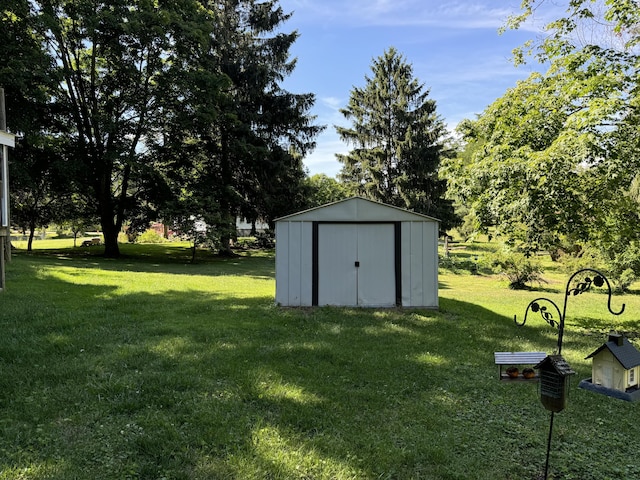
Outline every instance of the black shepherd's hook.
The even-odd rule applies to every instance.
[[[571,295],[576,296],[590,290],[592,286],[601,287],[606,284],[608,291],[608,299],[607,304],[609,312],[614,315],[619,315],[623,313],[625,308],[625,304],[623,304],[619,312],[614,312],[611,307],[612,291],[610,283],[604,275],[598,271],[587,268],[575,272],[569,279],[566,286],[562,313],[556,304],[552,300],[543,297],[535,299],[526,308],[524,320],[519,324],[514,314],[514,322],[519,326],[525,326],[529,311],[540,314],[544,321],[554,328],[558,328],[558,355],[561,355],[566,313],[568,299]],[[548,478],[549,463],[554,417],[554,413],[552,410],[551,414],[545,467],[544,480]],[[570,287],[575,277],[586,272],[591,272],[596,276],[585,276],[583,281],[577,283],[575,287]],[[555,312],[549,309],[547,303],[554,308]],[[559,315],[557,319],[553,316],[555,314]]]
[[[558,354],[561,354],[566,313],[568,298],[573,295],[573,297],[591,290],[592,286],[601,287],[606,284],[608,291],[608,295],[607,306],[610,313],[614,315],[619,315],[623,313],[625,308],[625,304],[623,304],[619,312],[614,312],[611,306],[612,292],[611,286],[606,276],[594,269],[586,268],[575,272],[569,279],[566,286],[562,313],[556,303],[547,298],[541,297],[534,300],[527,306],[524,319],[522,323],[518,323],[516,315],[514,315],[514,322],[519,326],[525,326],[529,311],[540,314],[543,320],[551,326],[558,329]],[[586,272],[590,272],[595,274],[595,276],[585,276],[584,280],[577,283],[575,287],[570,288],[575,277]],[[547,303],[553,307],[559,318],[556,319],[553,312],[549,310],[545,303]]]

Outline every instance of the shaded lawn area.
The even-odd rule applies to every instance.
[[[129,247],[120,261],[108,260],[76,249],[17,254],[7,268],[7,291],[1,293],[0,332],[0,479],[124,479],[380,479],[536,479],[543,467],[549,416],[539,402],[535,384],[499,382],[492,352],[499,350],[553,350],[556,333],[539,320],[517,328],[512,314],[521,314],[535,292],[512,292],[491,277],[442,274],[441,310],[282,309],[274,306],[273,256],[256,254],[225,260],[206,258],[192,266],[169,247]],[[564,354],[576,371],[568,410],[556,415],[551,469],[556,479],[640,479],[637,405],[576,389],[579,380],[591,375],[584,357],[600,345],[613,321],[630,331],[638,331],[638,297],[626,296],[627,314],[624,320],[605,315],[606,303],[594,292],[588,300],[576,299],[575,313],[588,328],[567,327]]]

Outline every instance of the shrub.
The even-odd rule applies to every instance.
[[[621,272],[619,276],[613,278],[614,284],[617,289],[621,292],[628,292],[629,288],[638,278],[634,270],[629,268]]]
[[[535,282],[539,284],[546,283],[542,277],[542,267],[539,261],[522,253],[516,252],[501,251],[487,257],[486,260],[493,271],[506,277],[509,282],[509,288],[514,289],[523,289],[528,288],[528,284]]]
[[[592,247],[588,247],[578,256],[566,256],[562,258],[563,270],[567,273],[571,273],[584,268],[589,268],[598,270],[605,274],[612,284],[614,288],[620,292],[627,292],[632,284],[639,279],[640,265],[640,248],[633,243],[632,244],[620,247],[620,252],[611,253]]]
[[[261,249],[270,249],[275,247],[275,236],[274,232],[270,230],[266,230],[265,232],[258,232],[255,236],[255,241],[254,243],[256,248]]]
[[[439,267],[450,271],[453,273],[466,272],[470,273],[475,274],[479,273],[478,268],[479,265],[477,261],[475,256],[472,258],[460,258],[453,256],[447,256],[439,255]]]
[[[143,233],[139,235],[136,239],[136,243],[140,243],[155,244],[164,243],[165,239],[153,229],[148,229]]]
[[[235,249],[244,250],[248,249],[252,247],[255,241],[254,237],[239,237],[233,242],[233,246]]]

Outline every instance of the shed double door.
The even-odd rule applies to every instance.
[[[391,306],[396,305],[396,266],[395,225],[391,223],[364,223],[352,224],[329,223],[318,225],[318,305],[362,306],[366,307]]]

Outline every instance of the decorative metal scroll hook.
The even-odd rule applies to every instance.
[[[611,304],[613,293],[610,283],[606,276],[597,270],[589,268],[585,268],[574,273],[569,279],[567,283],[565,293],[564,310],[566,313],[567,298],[572,295],[576,296],[591,289],[592,286],[601,287],[606,284],[608,293],[607,306],[610,313],[614,315],[619,315],[623,313],[625,309],[625,305],[623,302],[621,309],[617,312],[613,311]],[[586,272],[590,272],[596,274],[593,278],[586,276],[582,282],[578,282],[575,287],[570,288],[573,280],[576,276]]]
[[[519,323],[515,314],[514,317],[514,321],[517,326],[525,326],[529,313],[529,312],[538,313],[543,320],[552,327],[559,329],[558,340],[558,354],[560,354],[561,348],[562,330],[564,327],[564,317],[556,303],[549,299],[544,297],[539,297],[529,303],[525,311],[525,315],[523,321]],[[549,304],[557,313],[557,317],[554,317],[554,312],[545,304]]]
[[[530,311],[534,313],[539,313],[543,320],[552,327],[557,328],[562,324],[562,320],[563,318],[559,308],[552,300],[544,297],[539,297],[529,303],[525,311],[525,315],[521,324],[517,320],[517,315],[514,315],[514,322],[519,326],[523,326],[525,325]],[[554,317],[552,312],[543,304],[540,302],[545,302],[550,304],[554,308],[558,315],[557,320]]]
[[[607,307],[610,313],[614,315],[619,315],[623,313],[625,309],[625,304],[623,303],[621,309],[617,312],[612,309],[611,304],[613,291],[610,284],[605,275],[598,271],[590,268],[585,268],[574,273],[567,282],[565,290],[565,294],[562,313],[556,303],[547,298],[541,297],[534,300],[528,305],[522,323],[518,323],[516,314],[513,321],[519,326],[524,326],[527,320],[529,311],[540,314],[543,320],[551,326],[558,329],[558,353],[561,355],[568,297],[575,296],[587,292],[594,286],[601,287],[606,284],[608,291]],[[592,277],[587,275],[572,288],[572,283],[577,276],[589,272],[596,274]],[[554,317],[553,312],[548,309],[544,302],[548,303],[554,308],[558,315],[557,321]]]

